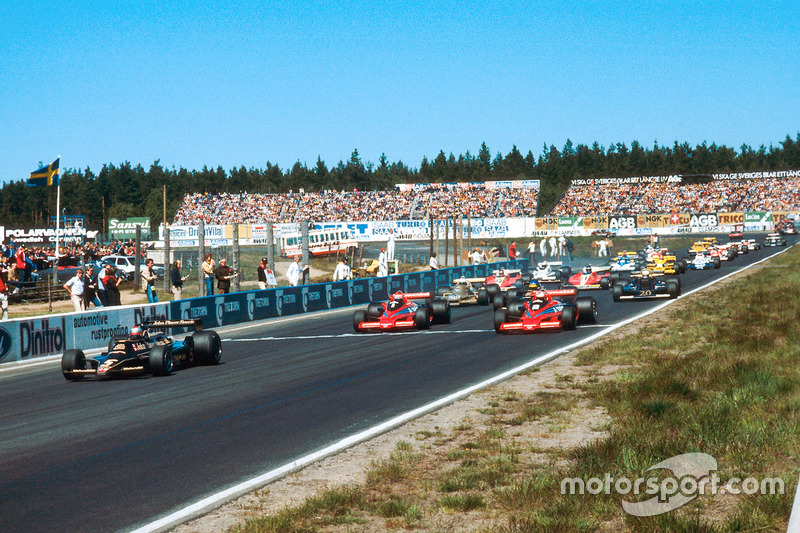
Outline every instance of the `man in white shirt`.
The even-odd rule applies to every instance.
[[[550,257],[552,258],[557,256],[557,240],[555,236],[551,236],[549,239],[550,253]]]
[[[563,235],[558,238],[558,246],[559,256],[563,257],[567,254],[566,253],[565,247],[566,241],[565,237]]]
[[[598,256],[608,256],[608,240],[604,238],[604,239],[600,240],[599,243],[599,249]]]
[[[286,276],[287,276],[290,286],[298,286],[300,278],[301,273],[300,260],[300,256],[296,256],[293,261],[288,268]]]
[[[347,258],[343,257],[341,261],[337,265],[334,271],[333,276],[333,282],[339,281],[346,280],[351,278],[351,270],[347,262]]]
[[[71,278],[63,285],[64,289],[69,293],[75,311],[78,312],[85,310],[84,306],[83,295],[84,291],[83,274],[84,273],[82,269],[78,269],[75,276]]]
[[[545,261],[547,256],[547,238],[543,236],[540,242],[540,250],[542,258],[542,261]]]
[[[480,248],[476,248],[471,255],[472,259],[472,264],[482,264],[483,262],[483,255],[481,252]]]
[[[377,275],[380,277],[388,276],[388,266],[386,249],[381,247],[381,251],[378,260],[379,262],[378,267],[378,271]]]
[[[432,252],[429,262],[429,266],[431,270],[435,270],[438,269],[438,261],[436,257],[436,252]]]
[[[390,228],[389,233],[389,238],[387,244],[387,260],[395,260],[395,239],[394,230]]]

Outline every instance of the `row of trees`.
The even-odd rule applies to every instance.
[[[364,162],[356,149],[349,159],[329,168],[319,157],[313,168],[299,162],[285,170],[269,162],[263,169],[239,167],[226,172],[223,168],[194,170],[163,168],[158,160],[148,169],[126,162],[119,165],[107,164],[96,175],[89,167],[82,171],[69,169],[62,174],[62,205],[66,214],[86,215],[88,226],[105,229],[108,219],[147,215],[155,223],[162,220],[164,185],[167,193],[167,220],[171,219],[185,194],[197,192],[234,192],[279,193],[299,190],[314,191],[333,189],[384,190],[397,183],[420,182],[451,182],[520,179],[541,179],[540,214],[545,212],[564,192],[572,179],[677,174],[689,175],[767,170],[800,169],[800,132],[794,140],[789,135],[779,145],[762,146],[755,150],[745,144],[738,149],[704,143],[693,147],[687,143],[645,148],[634,140],[629,147],[623,143],[604,147],[595,142],[592,146],[567,142],[561,150],[552,145],[544,145],[541,155],[535,157],[530,150],[524,157],[515,145],[508,154],[497,153],[494,158],[484,142],[477,154],[447,155],[442,151],[431,161],[424,157],[418,168],[411,168],[401,161],[390,163],[383,154],[377,163]],[[56,209],[55,188],[27,187],[24,181],[5,183],[0,192],[0,223],[6,225],[38,224],[46,225]]]

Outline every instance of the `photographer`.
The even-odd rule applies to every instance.
[[[226,258],[221,259],[215,271],[215,276],[217,279],[218,294],[230,293],[230,281],[233,277],[237,277],[239,275],[233,269],[227,266]]]

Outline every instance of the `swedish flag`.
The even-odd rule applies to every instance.
[[[47,166],[42,167],[31,173],[27,185],[32,186],[49,186],[58,185],[59,182],[60,170],[59,166],[60,162],[60,157],[54,161],[54,162]]]

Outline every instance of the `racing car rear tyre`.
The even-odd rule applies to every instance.
[[[61,363],[62,371],[66,380],[73,381],[77,381],[83,378],[83,374],[78,374],[74,375],[65,373],[76,369],[80,370],[85,368],[85,358],[84,354],[81,350],[71,349],[72,350],[67,350],[63,353]]]
[[[623,279],[622,278],[622,274],[619,272],[613,272],[611,273],[610,274],[610,279],[612,282]]]
[[[485,288],[482,287],[477,290],[477,305],[485,306],[489,304],[489,298],[487,292]]]
[[[442,286],[437,288],[436,293],[437,296],[444,296],[450,289],[451,288],[446,286]]]
[[[214,331],[209,330],[207,331],[200,331],[193,334],[192,337],[194,356],[194,362],[198,364],[211,365],[215,365],[219,363],[221,358],[221,341],[218,334]]]
[[[158,376],[168,375],[172,372],[174,363],[171,351],[167,346],[156,346],[151,349],[149,357],[149,367],[152,374]]]
[[[500,293],[500,288],[498,284],[487,284],[485,287],[489,298],[494,298],[494,296]]]
[[[600,280],[600,289],[604,290],[608,290],[610,288],[610,284],[611,280],[607,277],[602,277]]]
[[[436,324],[448,324],[451,320],[451,309],[448,301],[444,300],[433,300],[431,303],[431,311],[433,318],[433,322]]]
[[[379,303],[369,303],[366,312],[366,317],[377,318],[383,314],[384,310],[383,304]]]
[[[493,307],[496,310],[505,307],[507,303],[506,294],[502,293],[495,295],[492,301]]]
[[[497,333],[502,333],[501,328],[502,324],[506,322],[507,315],[507,311],[504,309],[496,309],[494,315],[494,328]]]
[[[430,316],[431,310],[427,307],[418,307],[415,313],[414,320],[415,328],[422,330],[426,330],[430,328]]]
[[[621,297],[623,294],[623,284],[619,283],[615,283],[612,288],[612,292],[613,300],[614,302],[618,302],[621,301]]]
[[[719,269],[721,265],[721,259],[720,261],[719,257],[714,257],[713,260],[714,269]]]
[[[571,277],[572,273],[572,271],[571,267],[567,266],[561,266],[559,269],[563,276],[567,278]]]
[[[366,320],[366,314],[364,310],[359,310],[354,312],[353,317],[353,325],[354,329],[357,333],[362,331],[360,328],[360,324]]]
[[[576,329],[577,321],[577,307],[567,306],[563,308],[561,315],[561,325],[563,330],[572,330]]]
[[[672,279],[668,279],[666,282],[667,288],[667,292],[669,295],[669,299],[673,299],[677,298],[680,294],[680,285],[676,280]]]
[[[576,299],[576,304],[578,312],[578,322],[581,324],[595,324],[597,321],[597,305],[596,300],[592,297],[582,297]]]

